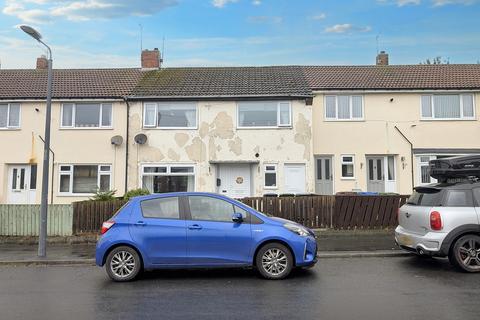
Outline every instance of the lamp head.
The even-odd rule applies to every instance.
[[[26,25],[21,25],[20,27],[22,31],[23,31],[29,35],[33,38],[38,41],[40,41],[42,37],[40,33],[38,31],[31,27]]]

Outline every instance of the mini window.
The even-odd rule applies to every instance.
[[[353,179],[355,175],[354,174],[354,156],[352,155],[342,155],[341,158],[341,164],[342,178]]]
[[[265,188],[277,189],[277,166],[274,164],[268,164],[264,166],[265,178]]]

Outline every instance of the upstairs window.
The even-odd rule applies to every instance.
[[[197,127],[197,108],[196,103],[144,103],[144,127],[149,128],[165,128],[169,129],[184,128],[189,128],[193,129]]]
[[[291,104],[288,102],[240,102],[237,107],[238,113],[238,128],[247,128],[264,127],[268,128],[283,127],[291,127]]]
[[[364,119],[363,110],[363,96],[355,96],[341,95],[335,96],[331,95],[325,97],[325,119],[331,121],[356,121]]]
[[[421,100],[421,118],[427,120],[470,120],[475,118],[474,98],[472,94],[447,94],[443,95],[422,95]]]
[[[11,103],[9,104],[0,104],[0,129],[16,129],[20,127],[20,104],[16,103]]]
[[[112,128],[112,104],[108,103],[80,103],[76,104],[72,103],[66,103],[62,105],[61,128]]]

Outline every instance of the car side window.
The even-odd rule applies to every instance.
[[[477,189],[473,189],[473,195],[476,203],[475,206],[480,207],[480,188],[475,188]]]
[[[472,194],[470,190],[450,190],[447,194],[445,201],[445,206],[450,207],[472,207],[473,203]]]
[[[164,198],[158,198],[140,201],[142,202],[140,204],[143,217],[148,218],[171,219],[180,219],[180,214],[178,197],[166,197]]]
[[[232,219],[234,212],[234,205],[224,200],[216,198],[204,196],[190,196],[188,198],[192,220],[212,221],[227,222],[233,222]]]

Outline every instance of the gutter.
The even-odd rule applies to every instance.
[[[397,126],[394,126],[394,127],[399,133],[407,142],[410,146],[411,158],[411,174],[412,190],[415,186],[414,179],[414,157],[413,144],[403,133]]]
[[[301,94],[294,94],[290,95],[223,95],[201,96],[191,96],[183,95],[167,96],[163,95],[157,96],[153,95],[143,96],[129,96],[125,98],[132,101],[139,100],[190,100],[194,101],[203,100],[236,100],[240,99],[257,100],[263,100],[267,98],[278,100],[285,99],[306,99],[313,98],[313,95],[307,94],[299,95]]]

